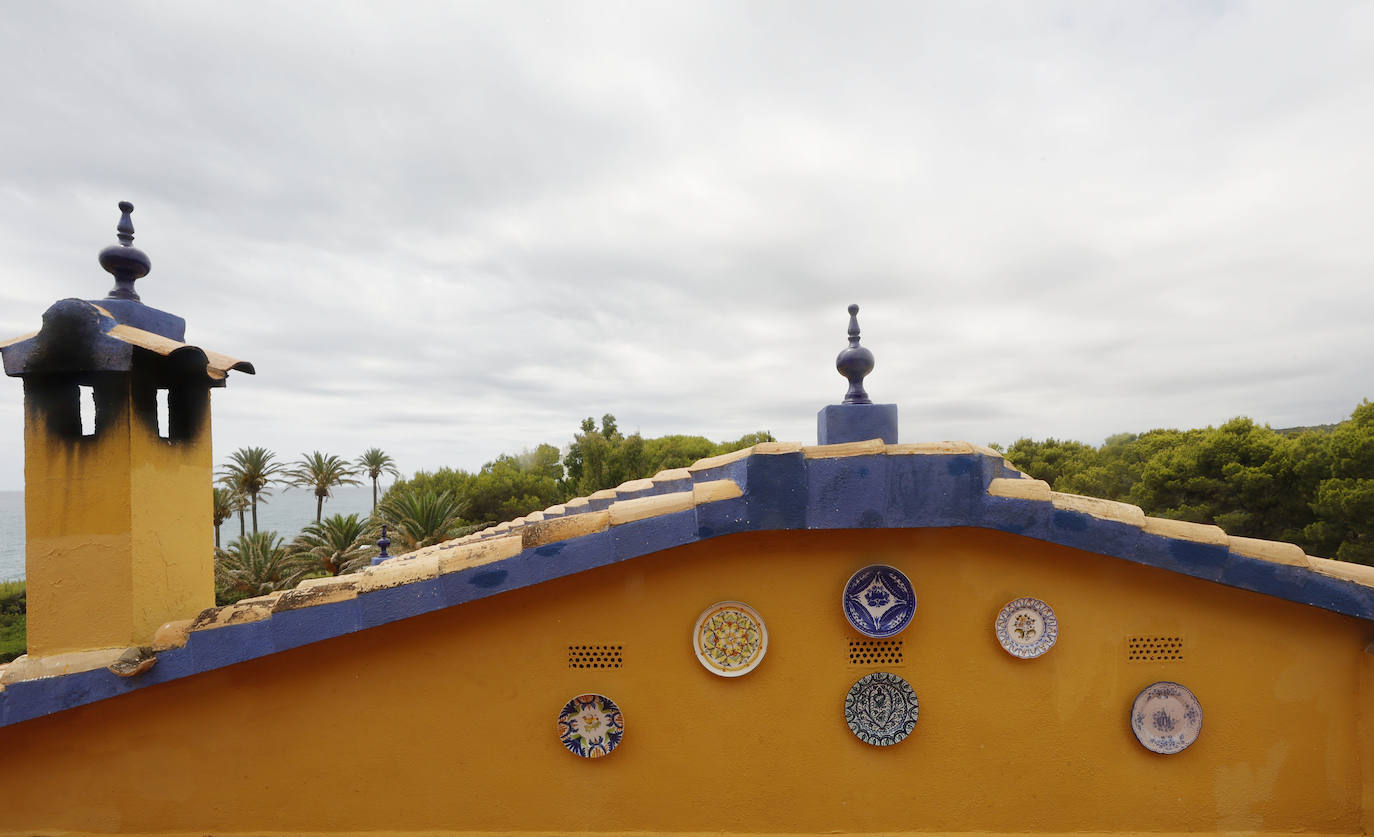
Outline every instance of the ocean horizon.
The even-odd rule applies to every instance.
[[[258,504],[258,529],[266,531],[275,531],[287,540],[294,538],[300,530],[315,520],[315,496],[307,490],[298,488],[273,489],[273,494]],[[25,527],[23,491],[0,491],[0,582],[25,579]],[[325,502],[323,513],[326,517],[335,514],[369,514],[371,510],[371,485],[360,487],[352,486],[335,489],[333,496]],[[226,545],[239,535],[239,523],[236,515],[221,525],[221,542]],[[246,530],[252,531],[251,511],[246,511],[244,517]],[[380,486],[379,497],[386,487]]]

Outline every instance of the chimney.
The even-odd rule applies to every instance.
[[[30,657],[149,644],[157,628],[167,621],[189,617],[214,604],[210,388],[224,386],[229,369],[253,373],[252,365],[184,343],[184,319],[143,304],[133,284],[152,268],[147,255],[133,245],[132,204],[120,202],[119,243],[100,252],[99,264],[115,277],[115,286],[103,300],[60,299],[44,313],[40,330],[0,345],[5,374],[23,379],[25,403],[25,484],[28,653]]]

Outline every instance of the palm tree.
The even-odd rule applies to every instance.
[[[274,462],[275,456],[273,452],[261,447],[247,447],[234,451],[220,476],[220,482],[248,499],[252,509],[253,532],[258,533],[257,506],[259,498],[270,496],[269,487],[284,467],[281,463]],[[240,519],[242,531],[242,510],[240,510]]]
[[[220,487],[213,487],[213,516],[215,531],[215,548],[219,549],[221,545],[221,524],[232,516],[236,511],[240,513],[241,530],[242,528],[242,510],[244,505],[242,496],[230,488]],[[241,531],[240,536],[245,533]]]
[[[386,473],[398,478],[400,474],[393,459],[379,448],[371,448],[364,452],[356,461],[357,466],[365,473],[372,483],[372,507],[375,514],[378,502],[377,492],[379,478]]]
[[[279,590],[293,588],[312,567],[311,562],[290,550],[276,532],[264,531],[236,538],[226,550],[217,550],[215,560],[215,577],[218,602],[225,604],[247,597],[263,595]]]
[[[465,525],[461,517],[468,503],[455,499],[450,491],[417,490],[409,487],[398,490],[394,488],[380,502],[377,515],[390,529],[390,536],[400,549],[408,551],[443,542],[476,529]]]
[[[333,487],[344,485],[362,485],[356,478],[357,472],[344,460],[337,456],[325,454],[316,451],[309,454],[303,454],[301,459],[292,464],[292,468],[284,474],[291,484],[312,489],[317,500],[317,523],[321,521],[323,502],[332,495]]]
[[[355,572],[365,567],[376,552],[377,531],[370,518],[361,518],[357,513],[345,516],[336,514],[319,522],[308,525],[297,537],[292,546],[299,554],[317,562],[316,567],[331,575]]]

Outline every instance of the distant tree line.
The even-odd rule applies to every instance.
[[[476,530],[665,469],[683,467],[701,458],[774,439],[768,432],[753,433],[731,442],[714,443],[704,437],[675,435],[646,439],[637,433],[626,436],[617,428],[614,416],[606,414],[598,427],[591,417],[583,421],[565,456],[548,443],[518,454],[503,454],[474,473],[452,468],[418,472],[409,479],[397,481],[379,498],[377,481],[384,475],[400,476],[393,459],[379,449],[373,448],[351,462],[316,450],[291,463],[280,462],[272,451],[254,446],[234,451],[220,470],[214,500],[216,597],[220,605],[294,586],[306,578],[355,572],[367,566],[379,551],[376,545],[384,525],[396,555],[465,535]],[[317,501],[317,519],[289,542],[274,531],[258,531],[257,504],[269,501],[274,485],[301,486],[313,491]],[[324,504],[337,486],[359,484],[367,478],[373,487],[373,512],[369,515],[323,515]],[[221,549],[221,525],[237,516],[240,534]]]
[[[1295,543],[1309,554],[1374,565],[1374,405],[1365,399],[1341,424],[1322,427],[1273,430],[1242,416],[1215,428],[1184,430],[1161,429],[1111,436],[1100,448],[1074,441],[1020,439],[1004,450],[1007,459],[1023,472],[1049,483],[1054,490],[1138,504],[1149,515],[1218,525],[1229,534]]]

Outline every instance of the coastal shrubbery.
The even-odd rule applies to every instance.
[[[6,663],[25,653],[26,643],[26,587],[23,581],[0,582],[0,664]]]

